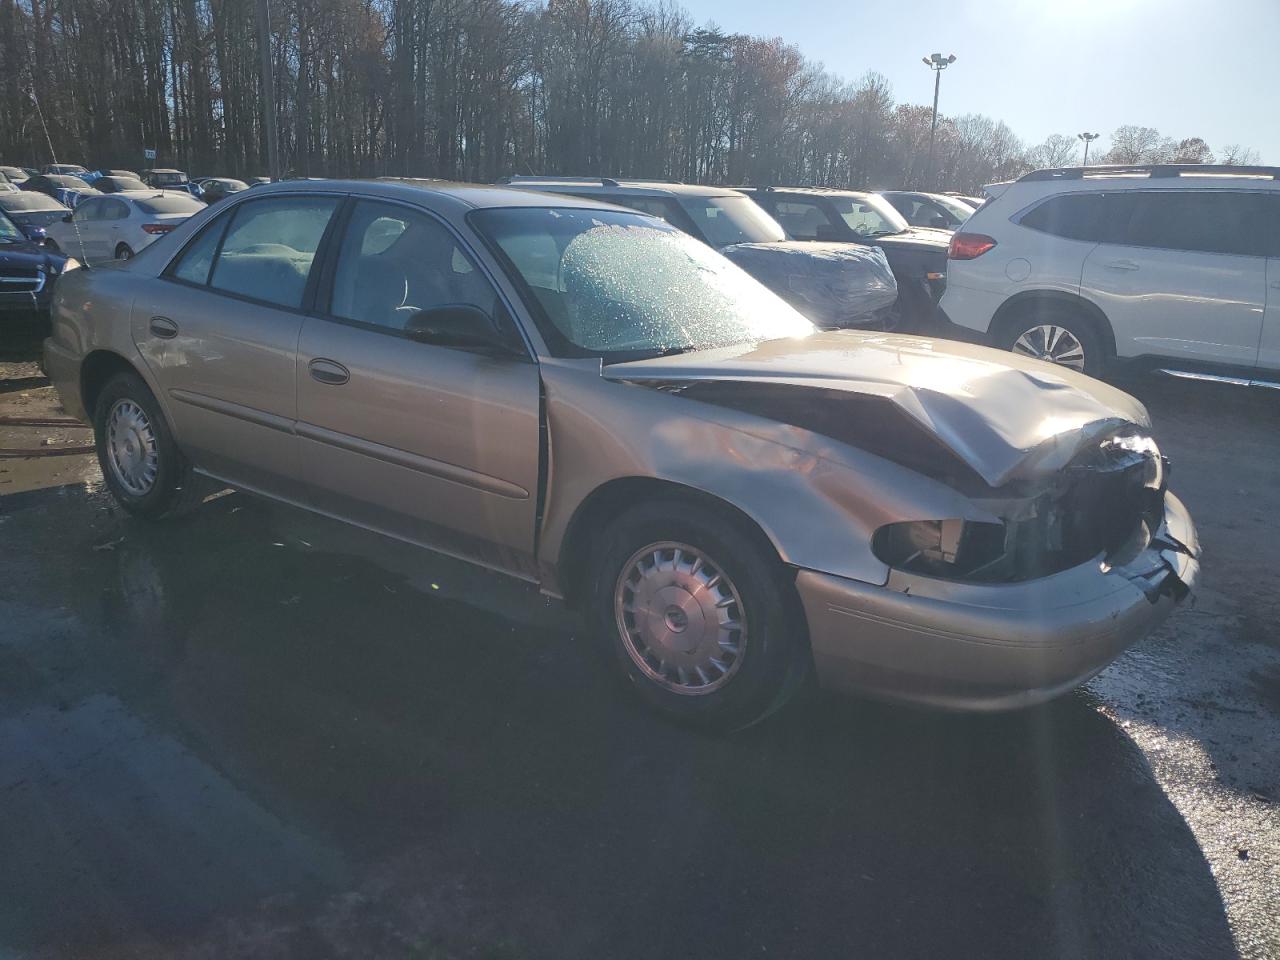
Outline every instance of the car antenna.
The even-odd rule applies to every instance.
[[[35,88],[34,79],[28,92],[35,106],[46,140],[49,149],[49,153],[55,165],[59,165],[59,163]],[[83,242],[78,221],[75,218],[73,209],[71,223],[75,230],[81,253],[83,258]],[[87,270],[92,268],[85,257],[82,264]]]

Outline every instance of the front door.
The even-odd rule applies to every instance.
[[[298,437],[311,505],[322,511],[392,535],[508,571],[532,575],[539,470],[540,396],[537,365],[525,354],[510,356],[417,342],[406,335],[405,326],[418,311],[449,304],[473,304],[493,317],[506,318],[494,288],[452,232],[423,211],[391,203],[360,199],[354,204],[335,259],[327,311],[304,322],[298,353]],[[521,343],[509,319],[499,319],[517,343]]]
[[[1183,189],[1111,192],[1103,195],[1103,221],[1109,233],[1084,261],[1081,289],[1089,292],[1110,320],[1119,356],[1150,355],[1251,368],[1256,362],[1267,288],[1265,251],[1257,249],[1261,236],[1257,195],[1246,192]]]
[[[158,388],[178,441],[199,468],[230,483],[288,499],[300,499],[296,424],[296,352],[313,260],[340,198],[313,194],[305,196],[271,196],[242,203],[211,222],[161,275],[142,287],[131,312],[132,335]]]

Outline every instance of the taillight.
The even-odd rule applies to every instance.
[[[141,225],[142,230],[148,234],[163,234],[175,229],[176,225],[161,223],[149,223]]]
[[[980,256],[996,246],[996,241],[989,236],[975,233],[957,232],[952,236],[948,249],[948,259],[955,260],[971,260]]]

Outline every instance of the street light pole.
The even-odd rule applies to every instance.
[[[268,0],[257,0],[257,17],[258,39],[261,55],[261,77],[264,105],[264,132],[267,142],[268,175],[273,182],[280,179],[278,152],[278,141],[276,123],[276,108],[270,39],[270,29]]]
[[[944,57],[939,53],[935,53],[930,56],[922,58],[922,62],[935,72],[935,88],[934,93],[925,186],[929,187],[933,186],[933,167],[940,84],[940,73],[957,59],[954,54]]]
[[[1088,166],[1088,161],[1089,147],[1091,142],[1099,138],[1100,134],[1094,133],[1083,132],[1076,135],[1081,140],[1085,143],[1084,152],[1084,156],[1082,166]]]

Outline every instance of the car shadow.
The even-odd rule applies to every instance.
[[[57,489],[26,495],[6,512],[0,580],[0,704],[0,945],[28,950],[57,944],[70,955],[152,957],[185,955],[635,957],[1236,956],[1218,889],[1195,840],[1131,741],[1081,694],[1037,710],[985,718],[941,715],[820,697],[735,736],[710,738],[655,719],[620,688],[573,617],[522,585],[237,494],[219,497],[187,521],[155,528],[124,518],[98,497]]]

